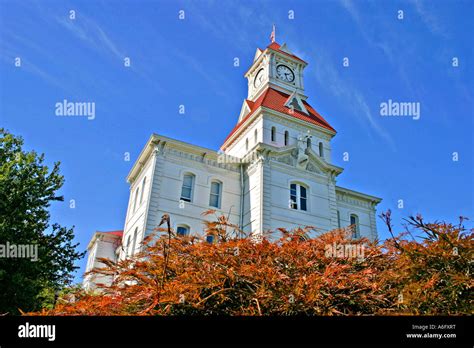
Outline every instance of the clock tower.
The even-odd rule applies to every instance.
[[[248,81],[248,99],[253,101],[257,99],[263,91],[270,87],[290,95],[296,92],[300,98],[304,100],[307,98],[304,94],[303,71],[307,64],[306,62],[295,55],[289,50],[286,44],[281,45],[276,42],[273,42],[263,50],[258,48],[255,54],[253,64],[245,75]]]
[[[296,152],[313,151],[323,162],[330,163],[331,159],[331,151],[330,140],[336,133],[326,120],[307,102],[304,86],[304,70],[308,64],[292,52],[286,44],[276,43],[274,31],[271,36],[271,43],[264,49],[257,48],[251,66],[245,74],[248,85],[248,96],[243,102],[237,124],[224,141],[221,150],[227,154],[239,158],[243,158],[252,153],[262,144],[287,150],[294,148]]]

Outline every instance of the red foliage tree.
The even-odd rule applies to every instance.
[[[160,236],[146,238],[142,252],[135,257],[117,262],[101,259],[105,266],[92,272],[113,277],[111,286],[102,285],[100,293],[75,292],[73,301],[59,301],[54,309],[35,313],[42,315],[289,315],[297,314],[318,315],[468,314],[472,312],[472,299],[470,292],[473,282],[471,278],[471,263],[473,247],[472,233],[466,233],[461,221],[458,226],[444,223],[425,223],[420,216],[407,219],[409,226],[424,233],[425,237],[421,242],[407,239],[408,234],[390,238],[382,244],[364,239],[350,239],[350,228],[331,231],[310,239],[306,237],[313,227],[297,228],[291,231],[281,229],[258,240],[245,235],[223,215],[205,224],[205,234],[214,236],[215,243],[206,243],[203,238],[177,236],[169,226],[169,215],[165,215],[162,220],[168,227],[156,229]],[[381,215],[392,234],[390,211]],[[215,213],[209,210],[206,215]]]

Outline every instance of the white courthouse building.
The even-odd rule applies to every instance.
[[[332,163],[331,140],[337,133],[330,125],[308,102],[304,87],[304,73],[307,63],[293,54],[286,45],[273,42],[267,47],[256,51],[252,65],[245,74],[248,81],[248,94],[242,105],[236,125],[230,132],[219,151],[212,150],[156,134],[151,135],[127,177],[130,188],[130,197],[123,230],[110,233],[96,232],[88,246],[89,259],[86,271],[101,266],[96,257],[124,258],[138,251],[142,240],[156,228],[165,212],[170,215],[172,228],[180,234],[204,234],[202,213],[210,208],[229,216],[232,223],[239,225],[245,232],[257,234],[280,227],[289,229],[299,226],[314,226],[322,232],[354,224],[354,237],[376,238],[376,208],[380,198],[336,185],[336,179],[344,170]],[[86,288],[91,287],[96,280],[86,277],[84,281]]]

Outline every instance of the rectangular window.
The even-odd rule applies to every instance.
[[[353,225],[353,238],[359,238],[360,235],[359,230],[359,223],[357,215],[351,215],[350,218],[350,225]]]
[[[307,188],[299,184],[292,183],[291,185],[290,183],[290,208],[293,209],[297,210],[299,209],[303,211],[307,211]]]
[[[220,200],[221,188],[221,184],[218,182],[213,182],[211,183],[210,200],[209,205],[213,207],[219,208],[220,206]]]
[[[300,187],[300,204],[301,210],[307,211],[307,191],[305,187],[301,186]]]
[[[193,186],[194,176],[190,175],[185,175],[183,179],[182,189],[181,196],[181,200],[189,202],[191,202],[192,196],[192,192]]]
[[[290,200],[291,208],[294,209],[298,209],[297,200],[297,185],[295,184],[291,184],[290,187]]]

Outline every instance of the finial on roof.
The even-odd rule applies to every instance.
[[[271,42],[273,43],[275,42],[276,34],[276,29],[274,23],[273,25],[272,32],[270,38]]]

